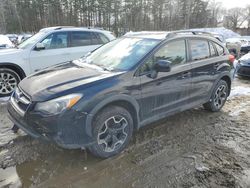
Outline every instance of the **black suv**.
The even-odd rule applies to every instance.
[[[215,112],[221,109],[229,96],[231,87],[232,61],[227,49],[216,39],[205,34],[194,32],[178,31],[180,32],[148,32],[130,33],[103,46],[81,59],[61,64],[25,78],[12,95],[8,104],[10,119],[19,127],[31,136],[52,141],[65,148],[88,148],[94,155],[105,158],[110,157],[121,152],[128,144],[133,132],[146,125],[173,114],[201,105],[208,110]]]

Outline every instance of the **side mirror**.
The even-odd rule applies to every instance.
[[[158,60],[155,65],[154,68],[157,72],[170,72],[171,68],[170,66],[171,62],[166,60]]]
[[[35,47],[35,50],[40,51],[40,50],[44,50],[45,49],[45,45],[42,43],[37,43]]]

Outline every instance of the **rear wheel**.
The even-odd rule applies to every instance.
[[[220,80],[218,84],[216,86],[212,94],[212,96],[209,102],[203,105],[205,109],[210,111],[215,112],[220,111],[221,109],[224,105],[227,99],[229,90],[227,82],[223,80]]]
[[[0,68],[0,97],[8,96],[14,91],[21,79],[20,78],[18,74],[14,71],[10,69],[6,68]]]
[[[104,109],[99,113],[97,114],[93,123],[93,135],[95,143],[88,148],[93,155],[103,158],[107,158],[115,155],[119,153],[125,149],[129,143],[132,136],[133,130],[133,120],[129,112],[124,108],[117,106],[109,106]]]

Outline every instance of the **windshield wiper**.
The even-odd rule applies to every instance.
[[[96,65],[100,67],[105,71],[109,71],[110,73],[111,70],[103,66],[99,65]]]
[[[88,66],[94,68],[100,68],[104,71],[110,71],[108,72],[113,71],[109,69],[101,65],[99,65],[92,62],[94,61],[89,61],[88,62],[87,57],[82,57],[81,59],[80,57],[81,63],[82,63],[86,66]]]

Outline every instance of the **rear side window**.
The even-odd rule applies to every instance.
[[[86,46],[92,45],[92,38],[93,36],[91,32],[83,32],[79,31],[81,32],[72,32],[71,37],[71,47]]]
[[[96,33],[98,37],[102,42],[102,44],[105,44],[109,42],[109,40],[104,34],[100,33]]]
[[[200,60],[204,59],[209,58],[210,54],[209,45],[208,46],[208,41],[204,40],[189,40],[191,55],[191,57],[193,61]]]
[[[224,48],[218,44],[216,43],[214,43],[218,52],[219,56],[225,55],[224,54]]]
[[[103,42],[96,33],[92,33],[92,44],[94,45],[98,45],[105,44]]]
[[[216,51],[212,42],[209,42],[210,52],[210,56],[213,57],[217,56],[217,55]]]
[[[100,45],[105,44],[109,42],[109,40],[105,35],[101,33],[93,32],[92,34],[93,36],[93,40],[92,38],[93,45]]]

